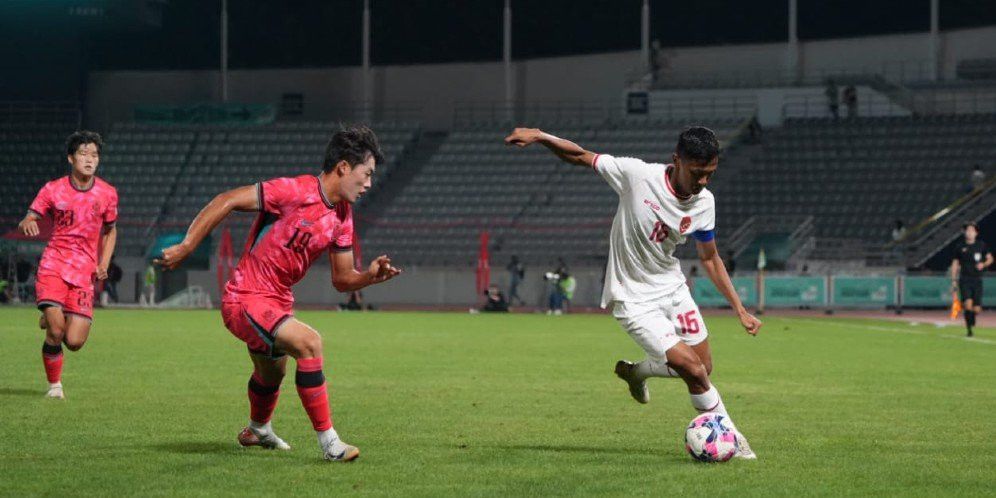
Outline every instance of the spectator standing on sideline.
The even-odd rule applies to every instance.
[[[736,263],[735,256],[733,251],[728,251],[727,256],[725,262],[726,269],[729,276],[733,278],[736,267]]]
[[[18,299],[22,302],[28,302],[30,297],[30,286],[28,285],[28,281],[31,275],[33,268],[30,262],[19,256],[16,265],[16,274],[17,290]]]
[[[847,118],[852,119],[858,117],[858,108],[857,93],[856,88],[852,85],[848,85],[843,92],[843,101],[848,110]]]
[[[108,270],[108,277],[106,282],[105,289],[108,294],[108,297],[115,303],[119,303],[119,297],[117,287],[123,276],[123,272],[120,266],[116,264],[113,255]]]
[[[517,255],[512,255],[509,263],[506,268],[509,273],[509,290],[508,303],[514,306],[516,298],[520,304],[525,304],[523,299],[518,295],[518,287],[524,277],[525,271],[523,263],[519,259]]]
[[[825,91],[828,107],[831,114],[834,119],[839,119],[839,97],[838,88],[833,80],[829,78]]]
[[[143,292],[140,301],[142,305],[155,306],[155,290],[157,279],[157,273],[155,267],[151,264],[149,264],[144,273],[144,279]]]

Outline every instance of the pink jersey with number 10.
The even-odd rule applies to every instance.
[[[333,204],[324,196],[318,177],[307,175],[290,178],[276,178],[257,184],[260,210],[247,239],[244,251],[233,275],[225,289],[225,300],[237,300],[240,296],[263,297],[274,299],[288,306],[293,303],[292,286],[302,279],[313,262],[327,250],[338,252],[352,250],[353,236],[353,225],[351,205],[344,201]]]
[[[68,175],[45,183],[28,209],[42,218],[52,216],[54,221],[52,236],[43,254],[38,271],[40,275],[54,275],[78,287],[87,287],[92,284],[97,263],[98,244],[104,229],[113,225],[117,219],[118,194],[113,186],[94,176],[92,185],[87,189],[77,189]]]

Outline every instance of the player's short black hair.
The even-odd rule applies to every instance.
[[[368,127],[364,125],[343,125],[332,136],[326,148],[322,170],[327,173],[331,172],[339,161],[346,160],[351,166],[364,162],[369,156],[373,157],[376,163],[382,163],[384,159],[376,134]]]
[[[968,229],[968,227],[973,227],[978,233],[979,229],[977,223],[973,221],[969,221],[965,223],[964,223],[962,227],[963,232],[964,231]]]
[[[710,129],[703,126],[689,126],[683,130],[679,136],[676,148],[676,153],[683,159],[699,163],[706,163],[710,162],[720,154],[720,147],[715,133]]]
[[[68,156],[75,154],[81,145],[93,143],[96,146],[98,153],[102,150],[103,142],[101,136],[96,132],[85,130],[78,130],[70,135],[66,141],[66,151]]]

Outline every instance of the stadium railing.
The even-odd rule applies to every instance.
[[[687,76],[675,73],[661,72],[653,83],[647,72],[640,69],[633,70],[627,77],[627,86],[632,89],[672,89],[745,88],[824,85],[830,79],[877,76],[893,82],[904,83],[927,81],[933,80],[933,73],[930,62],[926,60],[899,60],[884,62],[880,64],[857,67],[831,67],[808,70],[804,75],[762,70],[740,70],[724,71],[722,76],[703,77]]]
[[[947,206],[916,224],[898,241],[889,242],[875,255],[886,258],[890,255],[901,254],[907,266],[917,267],[923,264],[961,234],[961,226],[966,220],[978,221],[996,210],[996,175],[980,187],[959,198]]]
[[[857,107],[858,114],[864,116],[917,115],[981,114],[996,112],[996,89],[979,89],[971,92],[952,92],[943,90],[919,91],[908,95],[909,102],[902,104],[889,99],[883,94],[883,99],[859,99]],[[796,96],[787,98],[782,110],[782,118],[828,117],[828,101],[826,96],[811,96]],[[847,113],[841,102],[840,113],[842,117]]]
[[[782,107],[782,119],[795,118],[830,117],[831,115],[828,106],[828,99],[822,95],[809,95],[805,96],[788,96]],[[859,116],[882,116],[909,115],[913,112],[906,107],[889,99],[882,94],[880,98],[867,98],[859,99],[857,105],[857,112]],[[839,113],[843,120],[847,112],[845,106],[840,106]]]
[[[279,127],[284,126],[291,127],[300,122],[312,123],[318,121],[326,122],[405,123],[420,123],[424,118],[427,110],[422,102],[409,101],[375,102],[353,101],[334,103],[303,101],[297,105],[280,102],[273,103],[276,113],[274,124]],[[87,116],[89,121],[98,123],[108,128],[136,122],[134,109],[127,107],[112,109],[88,110]],[[172,107],[197,106],[196,102],[181,103],[169,102],[162,105]],[[224,123],[201,124],[206,128],[225,125]],[[190,123],[176,123],[189,127]]]

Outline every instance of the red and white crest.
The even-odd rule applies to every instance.
[[[679,227],[679,233],[684,233],[691,227],[692,219],[690,216],[686,216],[681,219]]]

